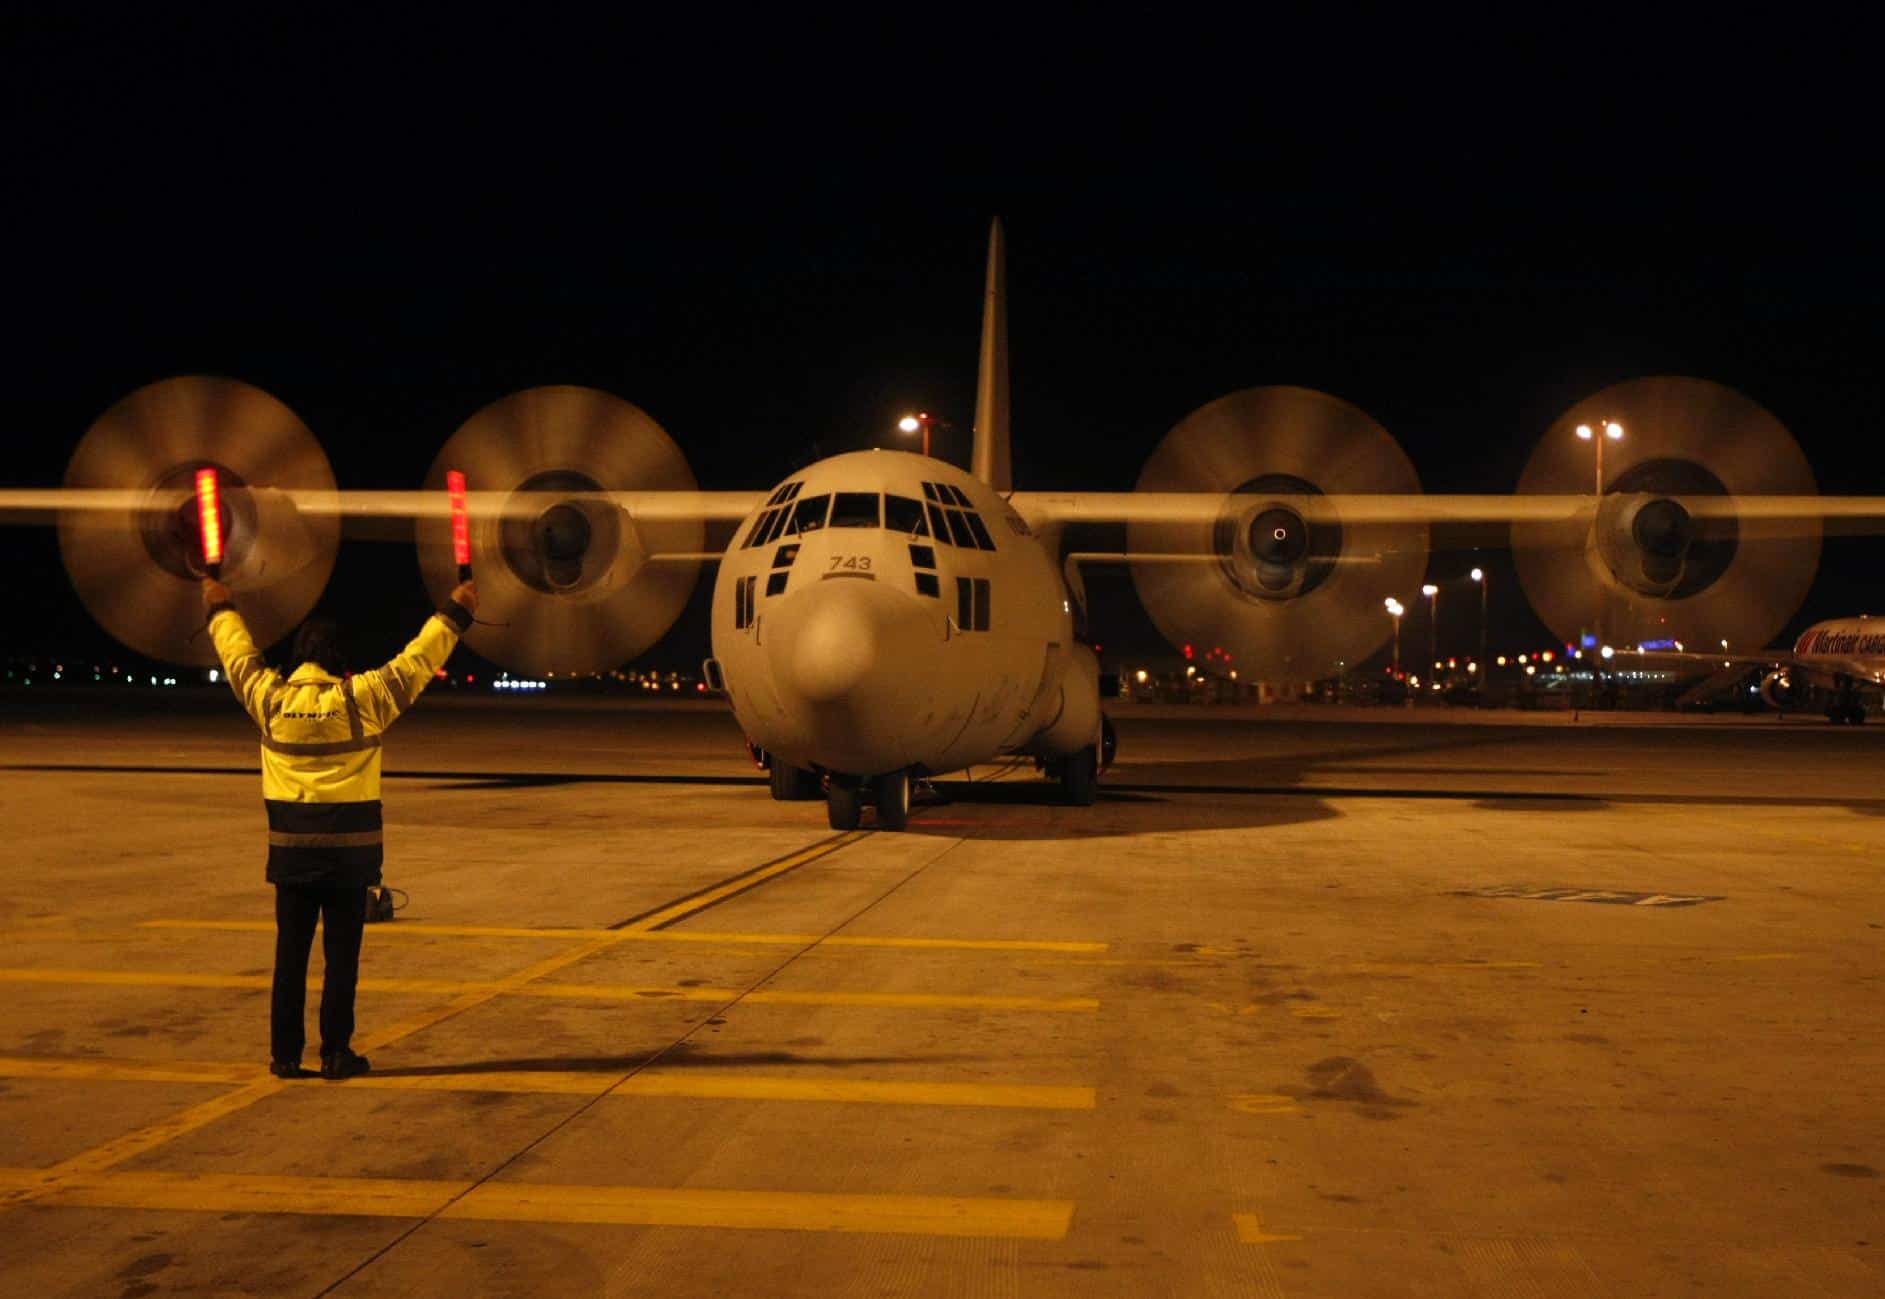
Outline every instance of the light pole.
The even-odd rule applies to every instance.
[[[1581,440],[1589,441],[1594,444],[1595,460],[1595,480],[1594,495],[1602,496],[1605,486],[1602,466],[1603,458],[1603,446],[1605,441],[1620,441],[1624,435],[1623,427],[1617,421],[1606,421],[1603,426],[1603,437],[1598,437],[1590,425],[1580,424],[1575,429],[1576,436]]]
[[[1604,422],[1601,437],[1597,435],[1590,425],[1581,424],[1576,427],[1575,434],[1581,440],[1592,442],[1594,447],[1595,476],[1594,497],[1599,507],[1605,487],[1603,468],[1603,446],[1606,441],[1620,441],[1624,435],[1624,430],[1620,423],[1611,420]],[[1600,644],[1604,636],[1602,624],[1603,596],[1599,593],[1592,637]]]
[[[1470,572],[1471,580],[1479,586],[1481,598],[1481,607],[1478,662],[1480,681],[1482,687],[1487,666],[1487,614],[1489,585],[1483,568],[1475,567]]]
[[[925,411],[903,416],[897,426],[904,434],[913,434],[920,430],[922,437],[922,454],[927,458],[931,456],[931,433],[932,419]]]
[[[1397,680],[1401,677],[1400,656],[1400,633],[1401,617],[1404,612],[1404,607],[1395,597],[1388,597],[1385,601],[1385,607],[1393,622],[1393,653],[1391,675]]]
[[[1422,586],[1421,592],[1429,601],[1430,643],[1429,660],[1437,662],[1437,603],[1438,585],[1429,583]]]

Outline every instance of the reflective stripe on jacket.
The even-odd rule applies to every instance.
[[[381,736],[419,696],[448,658],[470,616],[456,603],[430,618],[401,653],[380,668],[341,680],[314,663],[304,663],[286,677],[266,666],[239,613],[225,605],[212,611],[208,628],[232,690],[261,732],[263,792],[269,820],[268,880],[275,883],[358,885],[378,883],[381,863]]]

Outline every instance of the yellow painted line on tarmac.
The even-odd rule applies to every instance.
[[[565,940],[611,937],[624,942],[659,942],[698,945],[828,947],[930,950],[1007,951],[1081,954],[1106,952],[1110,944],[1096,941],[843,936],[828,937],[807,933],[751,933],[681,930],[640,931],[593,928],[544,928],[462,925],[409,921],[399,921],[374,927],[372,937],[474,937]],[[273,933],[274,922],[168,919],[141,921],[138,928]]]
[[[1100,1007],[1097,999],[991,995],[822,991],[601,984],[544,983],[535,981],[590,954],[585,950],[540,962],[529,970],[490,983],[414,978],[362,978],[358,985],[361,991],[453,995],[451,1006],[466,1007],[506,995],[557,1000],[625,1002],[662,1001],[721,1003],[739,999],[747,1003],[922,1010],[961,1009],[995,1011],[1094,1012]],[[135,971],[29,968],[0,970],[0,983],[167,987],[258,990],[272,987],[271,975],[204,974],[185,971]],[[446,1017],[447,1007],[424,1012],[367,1036],[366,1046],[381,1045]],[[320,987],[319,975],[309,980],[310,988]]]
[[[240,1084],[250,1082],[265,1074],[259,1066],[234,1063],[149,1061],[99,1059],[30,1057],[0,1057],[0,1078],[126,1081],[168,1083]]]
[[[348,1087],[380,1090],[596,1096],[609,1091],[611,1096],[918,1105],[923,1106],[1095,1110],[1097,1090],[1091,1086],[836,1079],[701,1072],[700,1065],[684,1071],[649,1070],[618,1083],[619,1074],[593,1071],[453,1070],[445,1065],[437,1073],[372,1073],[348,1080]],[[258,1066],[232,1062],[188,1062],[36,1057],[0,1057],[0,1078],[167,1083],[244,1084],[265,1076]]]
[[[1363,962],[1351,963],[1337,967],[1344,972],[1393,974],[1433,971],[1504,971],[1542,969],[1542,963],[1535,961],[1455,961],[1451,962]]]
[[[1065,1237],[1073,1216],[1073,1202],[998,1198],[728,1190],[389,1179],[295,1177],[208,1173],[124,1172],[71,1176],[48,1186],[41,1170],[0,1169],[0,1190],[40,1190],[35,1202],[43,1205],[176,1211],[452,1219],[493,1222],[542,1222],[1058,1240]]]
[[[1235,1213],[1231,1215],[1239,1241],[1246,1244],[1260,1244],[1278,1242],[1299,1241],[1303,1238],[1299,1235],[1273,1233],[1263,1225],[1258,1214],[1252,1213]]]
[[[1799,953],[1777,952],[1775,953],[1756,953],[1731,955],[1717,959],[1733,962],[1774,962],[1791,961],[1801,959]]]

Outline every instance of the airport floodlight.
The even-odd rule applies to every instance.
[[[1603,659],[1608,660],[1614,657],[1615,651],[1612,646],[1604,645],[1600,652]]]
[[[1148,678],[1148,672],[1144,669],[1138,669],[1135,674],[1135,680],[1140,684],[1144,684]]]
[[[920,411],[912,414],[907,414],[898,421],[898,429],[905,434],[914,434],[920,431],[922,436],[922,454],[927,458],[931,453],[931,430],[933,422],[928,413]]]
[[[1484,581],[1484,571],[1480,568],[1476,567],[1471,570],[1469,577],[1473,582],[1478,583]]]
[[[1437,595],[1438,591],[1438,587],[1433,584],[1424,584],[1421,589],[1421,595],[1431,598]]]
[[[1496,658],[1496,665],[1502,667],[1506,666],[1508,661],[1506,656],[1501,655]]]
[[[1621,440],[1624,435],[1623,427],[1617,421],[1611,421],[1606,423],[1604,430],[1606,437],[1613,441]]]
[[[1576,435],[1579,439],[1588,441],[1593,438],[1593,431],[1589,425],[1580,424],[1575,431]]]
[[[1528,664],[1526,667],[1525,672],[1528,677],[1536,674],[1536,666]]]

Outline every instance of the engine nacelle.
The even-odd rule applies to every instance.
[[[1365,412],[1328,394],[1292,387],[1261,387],[1230,394],[1194,411],[1169,432],[1140,473],[1138,491],[1221,495],[1214,517],[1199,511],[1180,519],[1131,522],[1127,532],[1134,584],[1153,623],[1174,647],[1193,644],[1247,679],[1307,680],[1344,671],[1387,641],[1393,625],[1382,613],[1385,600],[1418,585],[1425,571],[1429,540],[1425,525],[1344,518],[1327,498],[1353,494],[1406,496],[1420,491],[1413,467],[1395,441]]]
[[[1801,711],[1809,708],[1813,700],[1813,692],[1810,686],[1793,678],[1787,668],[1769,672],[1763,679],[1760,686],[1760,697],[1771,707],[1780,711]]]
[[[476,413],[447,442],[428,475],[427,486],[442,491],[446,470],[456,468],[467,475],[472,566],[480,589],[480,617],[464,639],[476,651],[515,670],[538,674],[606,672],[648,650],[676,620],[695,586],[704,529],[699,519],[635,519],[617,500],[615,492],[695,490],[696,483],[677,446],[645,412],[618,397],[587,388],[545,386],[510,395]],[[422,573],[435,600],[442,600],[457,578],[447,519],[427,515],[416,529]]]

